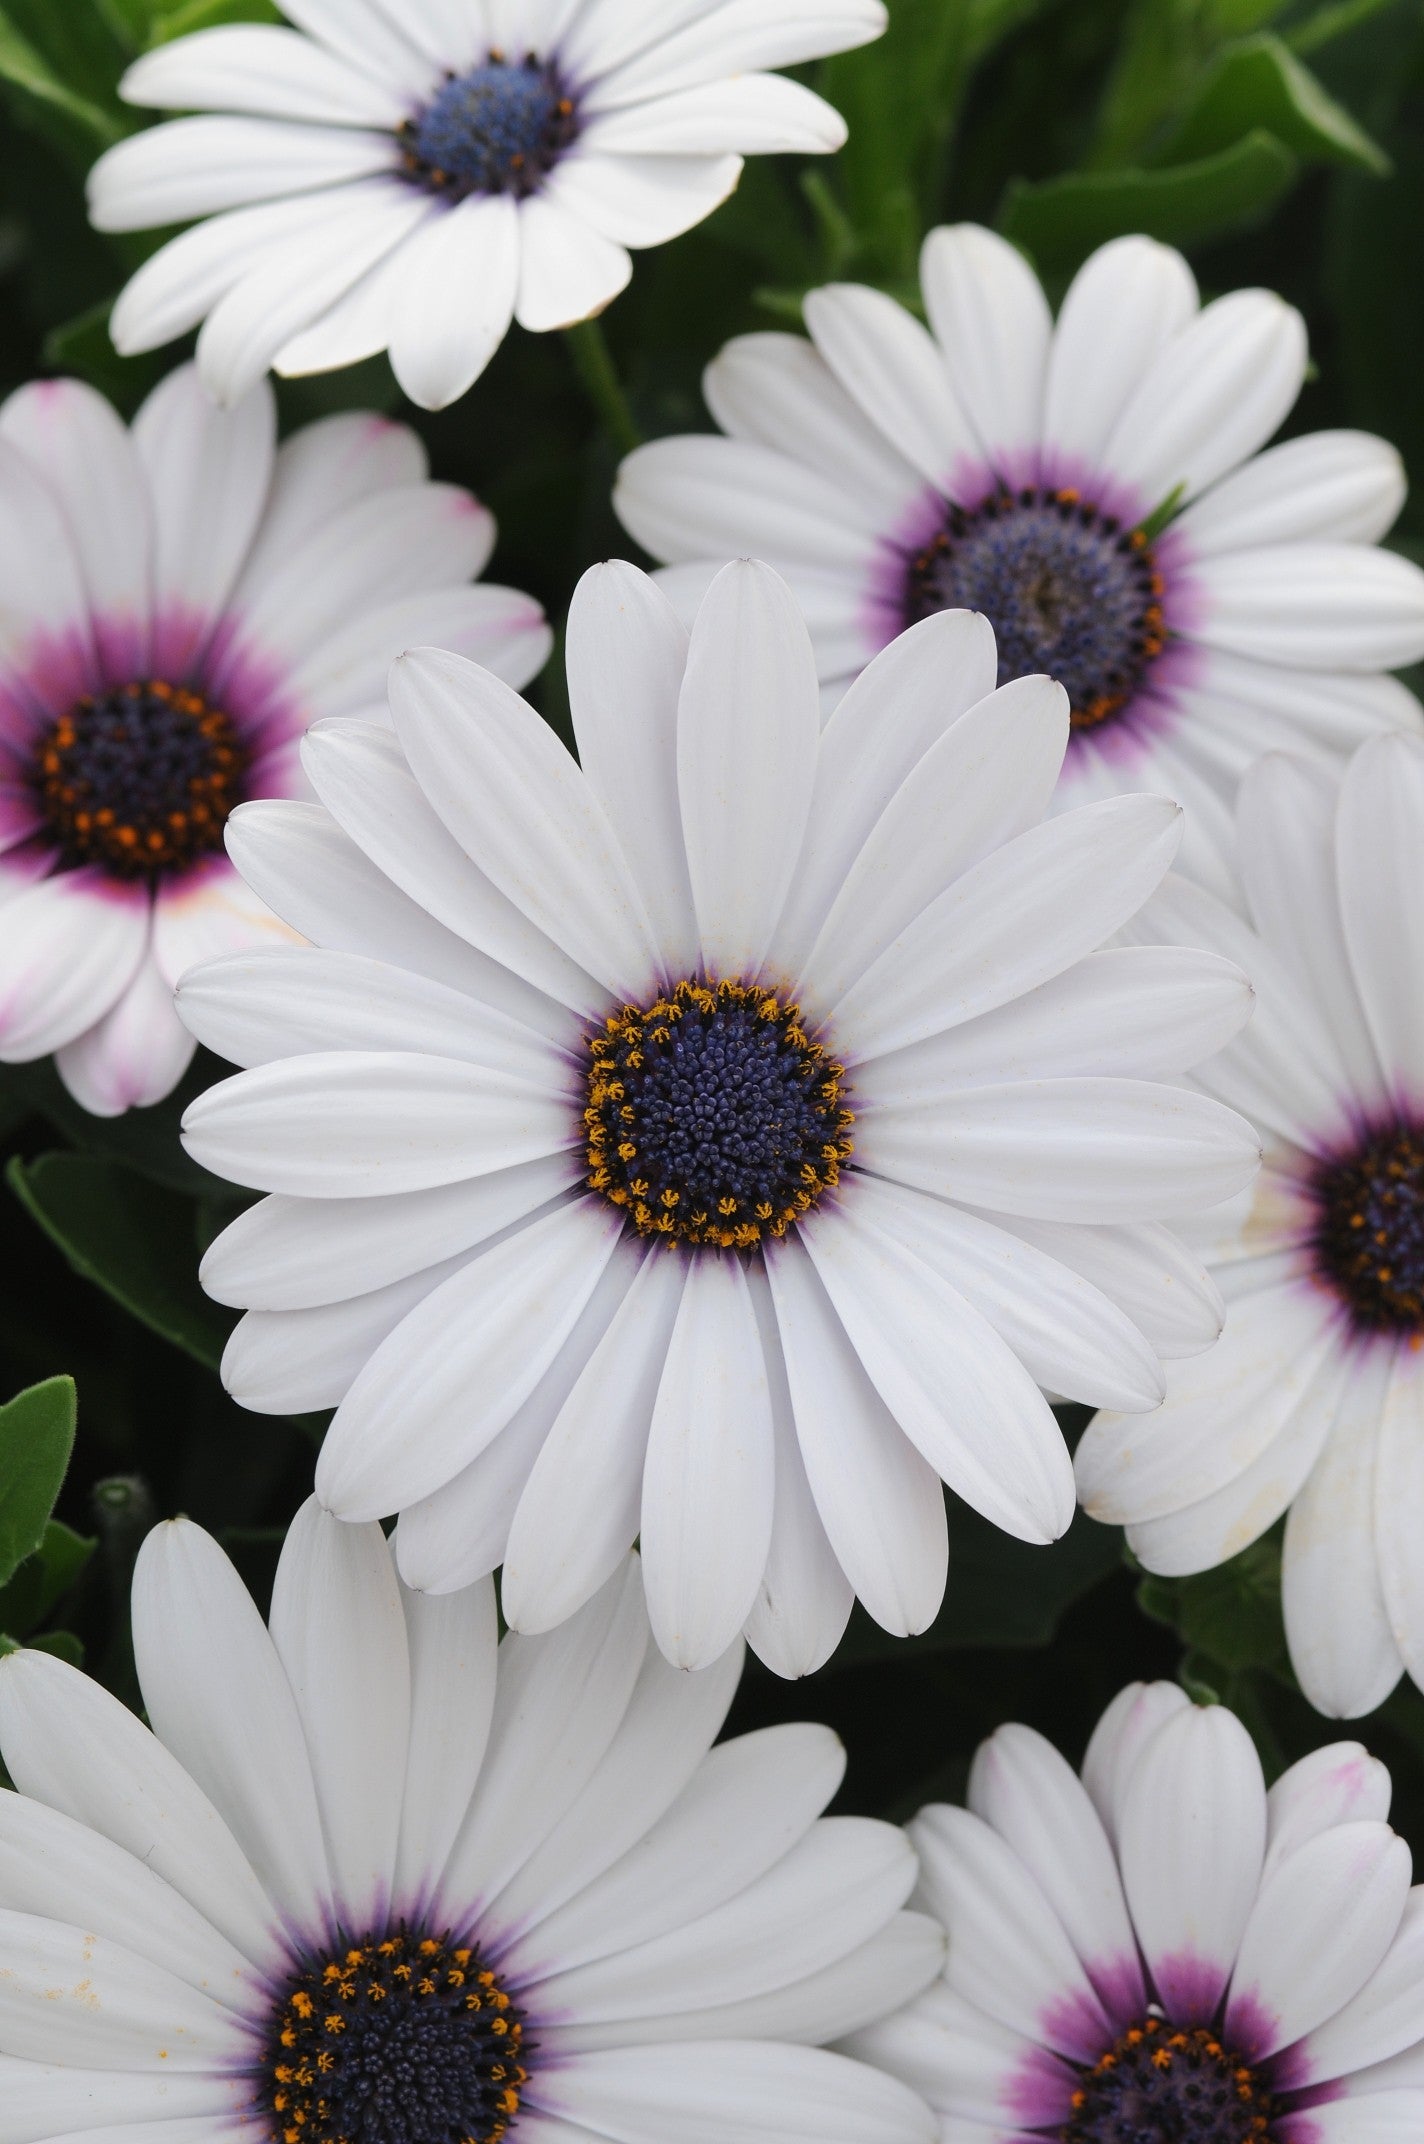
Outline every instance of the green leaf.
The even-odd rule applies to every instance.
[[[0,1583],[8,1583],[24,1560],[39,1550],[69,1463],[76,1429],[77,1401],[73,1379],[61,1375],[29,1388],[0,1409]]]
[[[22,1561],[7,1584],[0,1586],[0,1629],[25,1634],[36,1629],[78,1581],[97,1545],[94,1538],[79,1535],[61,1522],[52,1519],[46,1524],[38,1549]]]
[[[1163,169],[1071,174],[1038,184],[1019,183],[1009,189],[999,223],[1005,234],[1026,249],[1044,269],[1068,273],[1101,243],[1134,230],[1176,245],[1200,243],[1263,218],[1297,177],[1297,157],[1272,135],[1258,129],[1217,155]]]
[[[1069,1607],[1121,1566],[1121,1537],[1117,1530],[1101,1526],[1080,1513],[1062,1540],[1042,1549],[1015,1540],[958,1502],[951,1507],[949,1577],[944,1605],[932,1626],[909,1639],[888,1635],[857,1606],[843,1642],[825,1672],[870,1662],[962,1649],[1038,1647],[1050,1642]]]
[[[42,1116],[78,1148],[121,1162],[165,1186],[197,1196],[232,1199],[232,1188],[187,1157],[178,1138],[179,1121],[188,1102],[214,1082],[216,1061],[200,1052],[185,1079],[169,1098],[150,1108],[133,1109],[115,1118],[98,1118],[85,1111],[64,1088],[51,1059],[0,1068],[0,1104],[23,1103],[26,1109]]]
[[[75,1667],[83,1666],[84,1648],[82,1640],[73,1632],[59,1631],[45,1633],[27,1640],[23,1649],[41,1651],[58,1658]],[[8,1635],[0,1635],[0,1656],[22,1649],[20,1643]]]
[[[103,10],[136,46],[156,44],[218,24],[245,21],[276,23],[283,19],[277,7],[268,0],[100,0]]]
[[[14,1158],[7,1169],[8,1181],[26,1208],[79,1274],[95,1283],[139,1320],[207,1367],[216,1367],[234,1320],[204,1295],[198,1283],[194,1208],[192,1202],[151,1182],[120,1164],[86,1155],[50,1153],[28,1163]]]
[[[1281,1608],[1281,1547],[1277,1536],[1269,1534],[1223,1565],[1195,1576],[1171,1580],[1146,1575],[1139,1588],[1139,1603],[1148,1615],[1175,1628],[1202,1669],[1226,1670],[1229,1677],[1251,1669],[1268,1669],[1283,1665],[1287,1656]],[[1206,1679],[1216,1684],[1226,1678],[1208,1672]]]
[[[18,93],[22,103],[38,108],[39,113],[57,115],[88,144],[91,156],[96,148],[108,147],[126,131],[122,121],[70,87],[64,78],[18,29],[10,12],[0,10],[0,81]]]
[[[108,297],[48,333],[43,344],[45,364],[54,371],[75,375],[97,388],[127,417],[132,417],[143,398],[170,367],[171,353],[154,353],[135,358],[124,358],[115,350],[108,327],[114,300]]]
[[[1264,129],[1304,160],[1334,162],[1382,175],[1390,169],[1388,157],[1277,36],[1261,34],[1232,45],[1219,55],[1181,121],[1154,157],[1154,162],[1173,166],[1203,159],[1232,145],[1253,129]]]

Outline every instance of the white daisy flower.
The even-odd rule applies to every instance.
[[[190,114],[120,142],[93,167],[89,196],[95,225],[116,232],[204,219],[162,248],[130,281],[112,315],[114,343],[125,354],[154,348],[202,323],[197,359],[205,381],[224,400],[240,396],[269,366],[289,375],[330,370],[387,350],[400,385],[421,406],[440,408],[464,393],[485,368],[514,319],[533,332],[563,327],[600,312],[630,280],[630,249],[658,246],[703,220],[736,186],[746,153],[835,151],[846,138],[841,117],[805,87],[767,71],[854,47],[881,35],[887,20],[882,0],[281,0],[292,27],[229,24],[171,41],[138,60],[119,85],[128,101]]]
[[[19,1792],[0,1794],[0,2132],[10,2144],[84,2136],[114,2144],[548,2144],[699,2144],[723,2134],[774,2144],[932,2144],[934,2120],[909,2088],[820,2045],[908,1999],[937,1973],[944,1941],[932,1919],[902,1910],[916,1865],[904,1833],[885,1823],[819,1815],[842,1778],[844,1751],[827,1728],[784,1723],[712,1747],[738,1684],[739,1653],[698,1679],[677,1675],[651,1645],[636,1564],[629,1563],[558,1636],[499,1643],[489,1583],[434,1601],[401,1589],[380,1527],[345,1527],[308,1502],[290,1529],[277,1572],[269,1630],[217,1543],[189,1521],[162,1524],[144,1543],[134,1581],[134,1646],[151,1731],[96,1683],[42,1652],[14,1652],[0,1664],[0,1746]]]
[[[424,448],[411,432],[376,415],[352,412],[310,425],[278,448],[271,391],[263,384],[227,414],[214,409],[190,365],[171,374],[149,397],[129,430],[94,390],[71,379],[28,384],[0,406],[0,1029],[0,1062],[28,1062],[54,1051],[64,1084],[89,1111],[106,1116],[163,1098],[181,1077],[195,1045],[172,1011],[172,984],[194,959],[290,933],[241,883],[222,850],[227,814],[244,798],[305,795],[298,740],[313,717],[383,709],[386,670],[404,646],[433,638],[466,651],[517,686],[545,663],[552,639],[538,602],[510,588],[470,584],[491,554],[494,519],[465,489],[429,482]]]
[[[804,311],[811,338],[759,333],[731,342],[705,374],[706,400],[726,434],[658,440],[624,462],[614,500],[628,530],[670,569],[665,582],[685,611],[724,558],[751,550],[787,575],[811,622],[819,672],[832,702],[870,658],[910,623],[949,606],[982,610],[997,632],[1000,681],[1046,671],[1065,684],[1074,714],[1059,808],[1135,788],[1171,793],[1189,809],[1184,868],[1210,878],[1229,844],[1229,808],[1242,771],[1261,750],[1289,745],[1340,753],[1384,727],[1420,725],[1419,705],[1387,672],[1424,655],[1424,573],[1377,546],[1405,496],[1400,457],[1382,440],[1343,430],[1296,439],[1259,453],[1297,399],[1307,360],[1300,315],[1267,290],[1239,290],[1199,309],[1194,278],[1182,256],[1143,237],[1122,237],[1093,254],[1072,284],[1055,325],[1036,277],[1011,244],[968,224],[931,232],[921,257],[928,330],[884,293],[842,285],[810,293]]]
[[[1079,1777],[1046,1740],[1025,1726],[1005,1726],[976,1753],[966,1808],[929,1806],[909,1828],[922,1859],[920,1898],[948,1930],[945,1974],[899,2014],[848,2038],[847,2049],[915,2084],[941,2116],[941,2144],[1410,2144],[1424,2132],[1424,1885],[1411,1889],[1411,1852],[1388,1825],[1389,1773],[1357,1743],[1321,1748],[1294,1765],[1267,1792],[1255,1748],[1242,1724],[1221,1707],[1195,1708],[1173,1684],[1128,1687],[1099,1722]]]
[[[1245,779],[1238,816],[1239,902],[1255,929],[1205,891],[1171,879],[1132,930],[1159,942],[1205,944],[1247,965],[1260,997],[1245,1036],[1197,1073],[1204,1089],[1248,1110],[1265,1135],[1265,1165],[1256,1186],[1234,1203],[1183,1225],[1231,1305],[1224,1335],[1209,1364],[1173,1366],[1164,1408],[1146,1420],[1105,1413],[1090,1426],[1077,1455],[1082,1500],[1097,1517],[1127,1524],[1131,1545],[1150,1570],[1175,1576],[1213,1567],[1248,1546],[1289,1508],[1284,1547],[1284,1610],[1293,1666],[1312,1703],[1332,1716],[1364,1715],[1383,1701],[1406,1668],[1424,1688],[1424,877],[1424,743],[1396,733],[1360,748],[1342,777],[1296,755],[1270,754]]]
[[[1259,1142],[1240,1116],[1160,1078],[1215,1051],[1247,1013],[1250,986],[1230,961],[1182,950],[1099,950],[1159,883],[1180,837],[1178,806],[1138,795],[1041,824],[1068,739],[1065,695],[1045,678],[996,690],[993,634],[965,613],[932,618],[871,666],[822,736],[810,640],[788,589],[768,568],[742,561],[717,578],[689,638],[652,582],[619,563],[586,575],[569,617],[569,681],[579,761],[507,686],[458,657],[422,650],[394,668],[391,730],[349,719],[310,732],[304,762],[321,802],[247,805],[230,822],[231,852],[250,885],[315,946],[226,959],[184,980],[181,1016],[244,1071],[200,1097],[184,1119],[188,1150],[222,1175],[270,1193],[217,1238],[202,1267],[211,1294],[247,1309],[224,1358],[229,1389],[259,1411],[338,1407],[317,1467],[322,1502],[352,1520],[401,1513],[396,1554],[407,1583],[440,1591],[504,1565],[504,1613],[521,1630],[552,1628],[601,1585],[640,1534],[654,1631],[670,1659],[702,1667],[742,1631],[780,1673],[809,1672],[835,1648],[855,1591],[887,1629],[923,1628],[943,1598],[946,1547],[940,1476],[1000,1527],[1039,1543],[1062,1533],[1075,1508],[1071,1464],[1040,1388],[1146,1410],[1162,1395],[1159,1355],[1204,1349],[1220,1329],[1220,1299],[1157,1216],[1219,1202],[1255,1174]]]

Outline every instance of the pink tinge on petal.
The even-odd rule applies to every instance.
[[[1153,749],[1178,729],[1187,692],[1196,684],[1205,669],[1205,654],[1186,640],[1172,640],[1154,661],[1144,686],[1116,715],[1092,728],[1072,730],[1057,804],[1061,809],[1069,800],[1066,787],[1072,781],[1076,762],[1087,773],[1094,764],[1108,768],[1116,781],[1162,788],[1169,786],[1163,777],[1153,775]],[[1103,792],[1092,787],[1078,802],[1094,801]]]
[[[1084,1968],[1116,2031],[1120,2032],[1141,2019],[1146,2005],[1146,1989],[1140,1958],[1135,1954],[1094,1962],[1084,1961]]]
[[[208,700],[229,715],[249,751],[256,757],[303,732],[310,718],[291,690],[289,668],[244,639],[244,620],[229,613],[219,621],[192,680]]]
[[[170,600],[155,613],[150,630],[150,674],[175,684],[192,682],[196,686],[213,633],[213,619],[206,610]]]
[[[1304,2087],[1295,2086],[1290,2081],[1293,2050],[1288,2050],[1265,2068],[1273,2088],[1279,2095],[1288,2095],[1292,2103],[1283,2123],[1278,2125],[1280,2135],[1291,2139],[1293,2144],[1309,2144],[1321,2134],[1320,2124],[1307,2124],[1309,2110],[1334,2103],[1348,2095],[1348,2080],[1334,2078]]]
[[[32,787],[22,782],[0,781],[0,854],[8,853],[40,831],[46,822],[44,812]]]
[[[1111,2042],[1113,2035],[1103,2010],[1080,1992],[1069,1992],[1044,2006],[1038,2017],[1038,2034],[1041,2040],[1086,2065],[1096,2062]]]
[[[36,727],[70,709],[79,699],[104,689],[109,680],[99,667],[86,620],[84,627],[76,625],[62,634],[35,632],[10,659],[8,684],[0,687],[0,726],[17,737],[32,737]],[[19,725],[12,733],[11,721]]]
[[[1164,529],[1152,542],[1152,553],[1163,582],[1162,605],[1168,633],[1190,639],[1199,634],[1206,620],[1208,605],[1199,577],[1194,571],[1194,560],[1190,539],[1177,523]]]
[[[1154,1969],[1157,1995],[1168,2018],[1177,2026],[1209,2025],[1214,2020],[1221,1999],[1226,1973],[1222,1965],[1205,1960],[1190,1952],[1178,1952],[1157,1960]]]
[[[41,838],[33,838],[9,850],[0,857],[0,908],[7,901],[48,875],[58,861],[58,854],[49,841]]]
[[[107,686],[119,686],[154,675],[151,657],[151,627],[148,618],[110,615],[96,616],[92,621],[93,636],[101,674]]]
[[[951,478],[952,498],[927,484],[895,526],[879,539],[876,558],[863,598],[859,622],[867,642],[867,661],[905,631],[910,619],[906,602],[911,564],[940,531],[952,502],[970,511],[996,488],[996,478],[984,463],[966,456],[957,463]]]
[[[1022,480],[1043,489],[1074,491],[1101,514],[1116,519],[1125,531],[1138,527],[1149,517],[1157,503],[1144,498],[1137,488],[1081,456],[1044,441],[1040,446],[1033,476]]]
[[[1005,2084],[1002,2095],[1005,2109],[1017,2123],[1030,2130],[1059,2130],[1071,2118],[1073,2094],[1078,2084],[1077,2072],[1047,2049],[1036,2047],[1016,2067]]]

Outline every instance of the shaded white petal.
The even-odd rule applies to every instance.
[[[249,270],[290,239],[328,225],[332,210],[332,197],[339,189],[324,189],[230,210],[191,226],[149,256],[127,282],[116,301],[109,322],[111,338],[120,354],[128,356],[150,351],[196,327],[213,305]]]
[[[1209,2023],[1230,1977],[1260,1882],[1266,1842],[1266,1797],[1260,1761],[1245,1727],[1220,1705],[1173,1710],[1146,1742],[1125,1781],[1119,1820],[1119,1856],[1125,1891],[1142,1950],[1167,2013],[1179,2024]]]
[[[172,225],[239,206],[359,179],[393,168],[397,154],[389,132],[296,123],[276,118],[203,114],[166,122],[130,135],[105,152],[91,170],[88,182],[90,217],[98,230],[117,232]]]
[[[512,194],[477,194],[428,218],[405,251],[402,289],[390,339],[390,364],[403,389],[420,408],[442,409],[466,392],[483,371],[509,329],[520,281],[523,246],[521,217]]]
[[[390,1907],[407,1763],[411,1708],[411,1682],[405,1620],[389,1550],[379,1526],[345,1526],[309,1498],[293,1519],[278,1559],[269,1628],[301,1717],[335,1892],[352,1926],[361,1926]]]
[[[843,386],[817,347],[802,336],[778,332],[759,332],[732,338],[709,364],[703,376],[703,395],[716,422],[733,438],[754,443],[850,486],[889,527],[898,524],[923,488],[915,470],[893,448],[876,422],[876,410],[862,407]]]
[[[1092,1733],[1082,1767],[1083,1781],[1111,1842],[1117,1846],[1127,1783],[1143,1749],[1162,1723],[1191,1702],[1178,1683],[1160,1682],[1148,1684],[1138,1682],[1125,1687],[1109,1705]]]
[[[166,2075],[161,2071],[76,2068],[63,2059],[53,2064],[0,2055],[0,2139],[5,2144],[49,2144],[82,2135],[86,2144],[163,2144],[234,2144],[241,2131],[223,2121],[246,2094],[246,2084],[199,2071]]]
[[[573,594],[567,625],[567,663],[571,713],[580,764],[589,787],[605,811],[637,884],[659,948],[671,974],[691,973],[699,951],[678,801],[676,707],[687,659],[687,633],[655,582],[622,561],[607,561],[586,571]]]
[[[641,1531],[649,1614],[656,1640],[667,1657],[683,1668],[704,1668],[726,1650],[747,1620],[765,1569],[771,1536],[774,1486],[774,1435],[767,1374],[746,1273],[738,1259],[702,1257],[689,1267],[653,1408],[643,1477]]]
[[[104,397],[81,380],[51,379],[31,382],[10,395],[0,408],[0,437],[12,443],[39,474],[61,510],[79,567],[92,616],[99,618],[101,636],[132,635],[142,663],[147,661],[147,613],[150,600],[151,508],[131,433]]]
[[[880,0],[723,0],[716,8],[690,11],[690,19],[659,26],[640,52],[616,66],[593,90],[590,101],[594,109],[668,94],[675,89],[752,68],[780,68],[851,49],[880,36],[888,19]],[[588,13],[586,34],[591,41],[599,35],[598,9]]]
[[[843,146],[848,131],[839,113],[803,85],[778,75],[750,72],[726,80],[709,82],[592,116],[582,131],[587,150],[600,154],[744,155],[781,152],[828,153]]]
[[[518,218],[518,281],[514,312],[521,326],[532,332],[543,332],[571,325],[601,312],[631,280],[632,262],[625,247],[600,232],[577,213],[577,207],[536,193],[520,204]]]
[[[1405,496],[1405,474],[1399,454],[1390,443],[1359,431],[1335,430],[1312,434],[1275,445],[1225,478],[1187,508],[1176,525],[1196,557],[1316,539],[1376,543],[1395,521]]]
[[[1193,582],[1201,603],[1200,637],[1208,644],[1259,661],[1306,669],[1369,670],[1397,668],[1417,660],[1424,651],[1424,572],[1410,560],[1368,545],[1318,541],[1289,541],[1216,555],[1193,566]]]
[[[1170,338],[1115,422],[1103,457],[1115,476],[1135,488],[1145,514],[1182,485],[1191,497],[1248,457],[1272,435],[1296,399],[1306,367],[1306,330],[1300,315],[1272,292],[1240,289],[1210,303]]]
[[[1313,1750],[1282,1773],[1268,1792],[1268,1840],[1267,1867],[1321,1832],[1341,1823],[1371,1819],[1382,1822],[1388,1818],[1393,1788],[1387,1768],[1358,1742],[1342,1741]]]
[[[1349,2075],[1413,2049],[1415,2061],[1420,2060],[1419,2020],[1424,2002],[1424,1887],[1416,1887],[1406,1900],[1396,1938],[1379,1967],[1356,1995],[1310,2034],[1298,2052],[1312,2081]],[[1359,2079],[1362,2088],[1369,2089],[1365,2078]]]
[[[112,880],[100,866],[88,866],[54,875],[20,892],[5,905],[5,930],[0,936],[0,1063],[26,1062],[68,1044],[101,1020],[122,996],[145,957],[149,934],[150,895],[144,882]]]
[[[918,1999],[847,2041],[845,2051],[899,2076],[941,2113],[941,2144],[1004,2144],[1004,2124],[1019,2132],[1023,2120],[1069,2122],[1075,2072],[1035,2040],[1001,2023],[968,1997],[953,1992],[942,1979],[925,1989]]]
[[[327,1860],[310,1764],[293,1691],[262,1618],[230,1562],[210,1536],[189,1520],[160,1523],[145,1539],[135,1570],[133,1593],[134,1650],[145,1706],[159,1736],[223,1815],[258,1873],[286,1910],[316,1929],[330,1893]]]
[[[818,351],[844,389],[902,457],[940,491],[951,496],[974,487],[978,469],[979,441],[957,398],[941,351],[925,328],[887,294],[862,286],[841,284],[809,292],[804,302],[805,321]]]
[[[1071,1467],[1056,1422],[1026,1370],[988,1322],[939,1274],[883,1228],[863,1221],[851,1196],[838,1207],[817,1209],[801,1223],[801,1233],[832,1303],[872,1381],[901,1427],[949,1485],[994,1523],[1020,1538],[1047,1543],[1067,1529],[1074,1507]]]
[[[148,396],[134,419],[133,438],[153,497],[154,533],[153,582],[156,603],[178,613],[171,622],[162,618],[153,660],[174,669],[197,654],[235,585],[266,504],[274,463],[276,416],[270,389],[261,384],[226,411],[217,408],[205,392],[195,367],[187,364],[167,376]]]
[[[1119,237],[1098,248],[1077,272],[1062,303],[1049,354],[1043,418],[1044,450],[1053,476],[1070,485],[1078,471],[1073,465],[1098,466],[1118,416],[1162,349],[1197,311],[1197,288],[1192,272],[1180,253],[1140,234]]]
[[[119,94],[131,104],[180,110],[208,108],[332,124],[396,128],[407,115],[406,103],[393,87],[382,88],[369,72],[361,71],[291,30],[260,24],[221,25],[174,39],[141,56],[122,76]]]
[[[7,1966],[0,1976],[0,2035],[9,2047],[24,2046],[28,2059],[126,2071],[157,2069],[163,2061],[174,2071],[215,2071],[247,2054],[247,2035],[229,2011],[138,1954],[93,1933],[27,1914],[0,1908],[0,1943]]]
[[[582,1200],[559,1208],[477,1255],[414,1308],[359,1371],[329,1430],[318,1461],[316,1487],[323,1502],[346,1518],[380,1517],[414,1503],[443,1485],[498,1435],[562,1347],[615,1247],[622,1218],[603,1201]]]
[[[1337,821],[1337,867],[1340,908],[1351,965],[1380,1062],[1398,1092],[1419,1099],[1424,1086],[1424,995],[1417,980],[1424,971],[1424,905],[1418,898],[1417,865],[1418,829],[1424,809],[1424,743],[1401,733],[1376,739],[1352,758],[1341,788]]]
[[[1164,1361],[1201,1354],[1220,1337],[1226,1314],[1220,1292],[1204,1265],[1169,1230],[1157,1224],[1104,1227],[1013,1218],[1002,1225],[1081,1274],[1130,1317]]]
[[[754,2041],[711,2041],[624,2048],[575,2056],[540,2082],[534,2100],[620,2144],[721,2144],[733,2133],[745,2144],[934,2144],[936,2128],[928,2109],[899,2081],[823,2049]]]
[[[544,199],[562,204],[605,239],[630,248],[656,246],[678,236],[710,214],[734,189],[742,172],[742,159],[734,155],[620,155],[582,150],[576,143],[548,175],[543,188]]]
[[[999,235],[971,223],[931,230],[920,253],[921,284],[930,324],[945,354],[954,385],[996,470],[1013,481],[1035,456],[1039,439],[1052,321],[1039,281],[1021,254]]]
[[[1424,1578],[1419,1547],[1424,1519],[1424,1368],[1417,1352],[1406,1347],[1397,1353],[1384,1406],[1376,1464],[1376,1539],[1380,1581],[1395,1641],[1411,1675],[1424,1688]]]
[[[819,699],[809,637],[791,592],[768,567],[744,559],[727,567],[712,584],[692,630],[678,710],[677,779],[691,888],[704,962],[713,975],[754,975],[765,954],[792,878],[810,811],[820,733]]]
[[[461,658],[429,650],[403,657],[392,672],[391,705],[400,740],[420,784],[452,833],[499,889],[546,935],[615,994],[636,996],[658,970],[658,953],[639,895],[605,812],[576,763],[545,722],[506,685]]]
[[[410,1736],[396,1860],[396,1897],[422,1901],[445,1864],[466,1813],[484,1758],[495,1697],[498,1624],[493,1584],[487,1579],[446,1595],[432,1596],[401,1589],[409,1649],[410,1689]]]
[[[901,1637],[928,1627],[944,1596],[948,1547],[943,1491],[937,1473],[906,1436],[872,1384],[797,1235],[788,1236],[767,1263],[803,1464],[821,1523],[854,1591],[877,1622]]]
[[[171,988],[154,959],[143,959],[122,996],[96,1024],[56,1053],[56,1067],[68,1091],[92,1114],[107,1117],[160,1101],[178,1084],[197,1046],[176,1016]]]
[[[785,570],[790,566],[840,572],[858,580],[867,577],[878,531],[875,515],[837,480],[835,470],[812,469],[759,441],[692,435],[655,440],[634,450],[620,465],[614,497],[616,511],[625,528],[656,558],[666,561],[717,561],[755,552]]]

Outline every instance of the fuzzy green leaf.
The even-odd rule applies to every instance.
[[[1220,53],[1183,118],[1153,160],[1171,166],[1198,161],[1231,146],[1254,129],[1263,129],[1304,160],[1333,162],[1382,175],[1390,170],[1389,158],[1278,37],[1264,33],[1238,42]]]
[[[1300,167],[1294,154],[1271,134],[1256,129],[1225,151],[1165,169],[1081,172],[1037,184],[1020,183],[1010,189],[999,223],[1005,234],[1025,248],[1044,269],[1068,272],[1108,239],[1136,230],[1172,244],[1199,243],[1262,218],[1292,183]]]
[[[69,1463],[76,1429],[77,1401],[73,1379],[60,1375],[25,1390],[0,1409],[0,1583],[8,1583],[22,1563],[40,1548]]]

